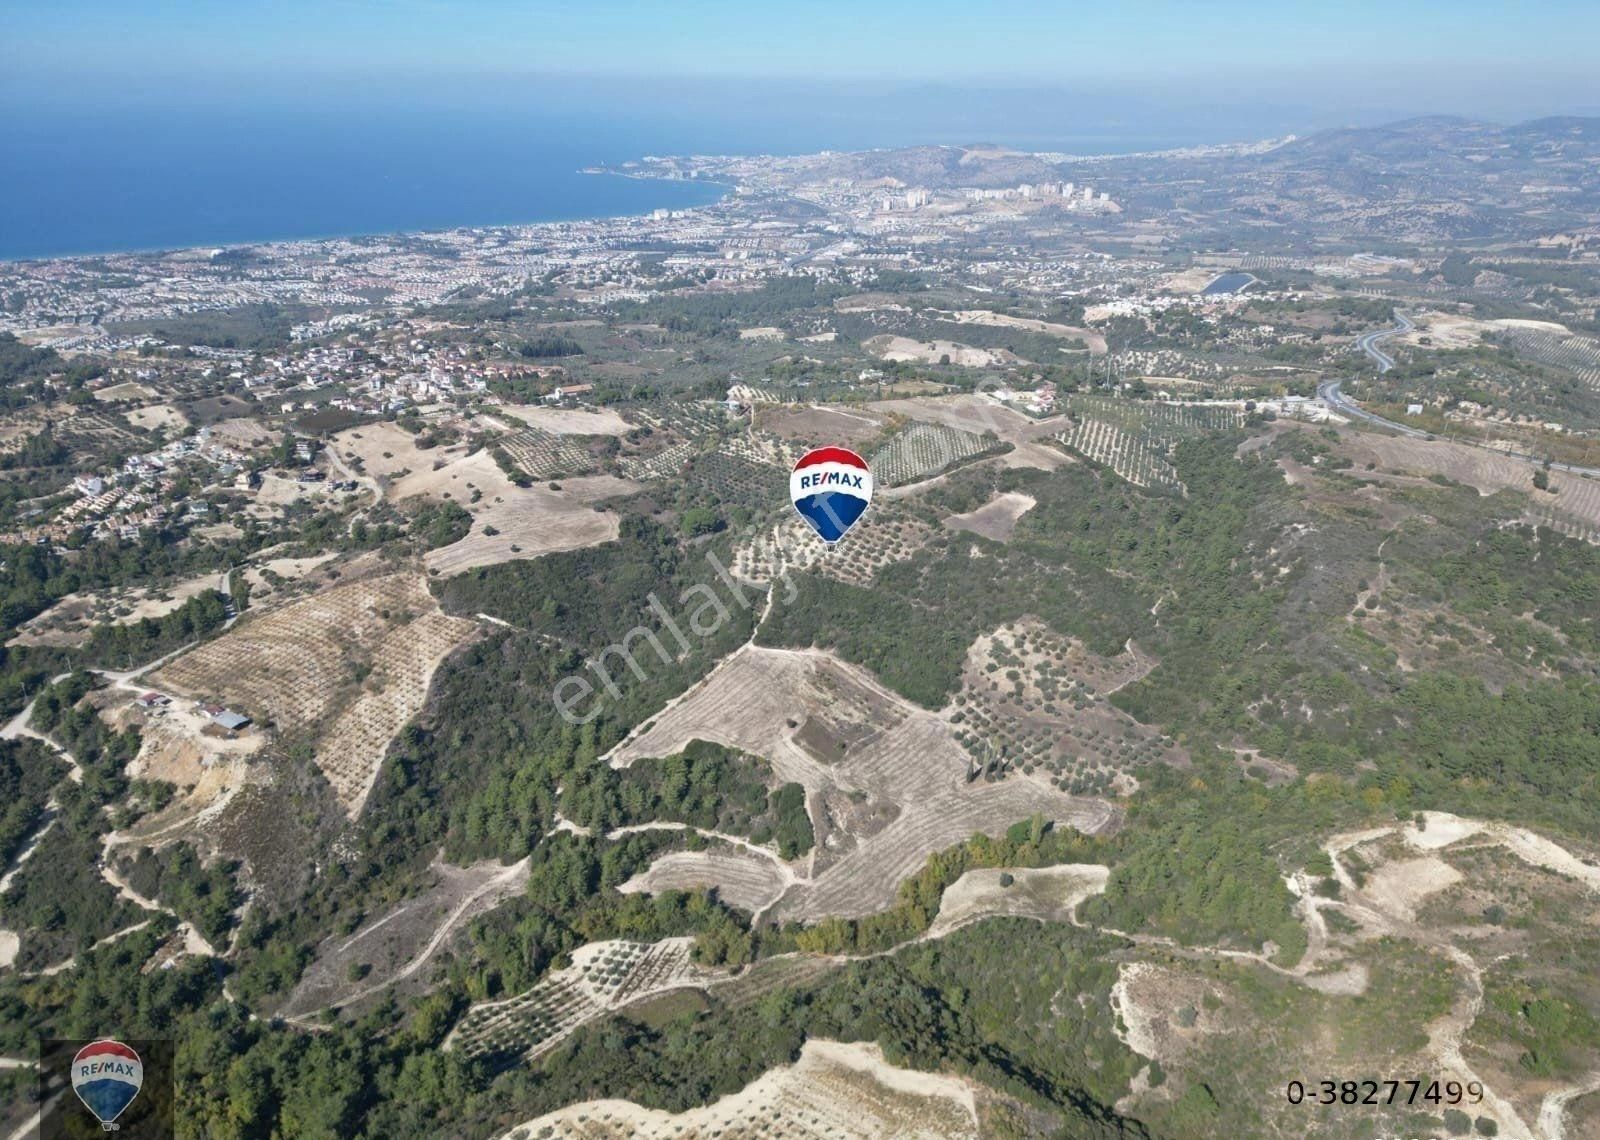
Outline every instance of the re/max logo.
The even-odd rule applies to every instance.
[[[847,488],[863,489],[863,475],[852,475],[846,472],[833,471],[814,475],[802,475],[799,484],[801,489],[806,489],[828,485],[836,485]]]

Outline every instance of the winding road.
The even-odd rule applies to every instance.
[[[1429,439],[1433,434],[1412,426],[1386,419],[1364,409],[1341,392],[1342,379],[1334,379],[1320,383],[1316,393],[1328,406],[1338,412],[1391,430],[1410,438]],[[1411,331],[1415,328],[1414,322],[1396,310],[1394,327],[1364,334],[1355,341],[1356,345],[1374,361],[1380,375],[1394,367],[1395,360],[1378,346],[1385,339]],[[1470,440],[1460,439],[1453,442],[1524,460],[1533,464],[1545,464],[1545,458],[1521,452],[1483,445]],[[1550,469],[1583,476],[1600,477],[1600,468],[1550,461]]]

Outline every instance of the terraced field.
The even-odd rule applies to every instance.
[[[623,883],[618,889],[624,893],[658,894],[664,891],[715,888],[721,900],[729,905],[755,913],[761,912],[777,900],[792,881],[792,876],[776,857],[764,857],[737,847],[701,852],[673,852],[659,858],[644,872]]]

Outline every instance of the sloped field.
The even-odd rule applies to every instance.
[[[996,782],[969,782],[969,760],[941,715],[919,709],[884,688],[870,674],[825,652],[745,647],[726,659],[703,683],[653,720],[645,730],[613,749],[610,762],[621,767],[637,758],[671,755],[693,738],[712,740],[768,758],[778,779],[803,783],[818,844],[809,857],[794,864],[796,882],[772,908],[777,919],[816,919],[831,915],[858,917],[890,906],[899,883],[921,867],[928,855],[983,831],[994,833],[1035,813],[1089,832],[1108,826],[1116,816],[1109,804],[1068,795],[1031,776]]]
[[[522,1125],[503,1136],[502,1140],[709,1140],[752,1140],[781,1137],[785,1140],[976,1140],[979,1134],[972,1087],[960,1079],[891,1067],[875,1045],[809,1040],[795,1065],[770,1071],[744,1089],[704,1107],[673,1115],[615,1099],[575,1104]]]
[[[318,737],[315,758],[350,816],[358,815],[390,739],[419,710],[439,661],[475,629],[472,621],[443,615],[417,573],[399,572],[345,582],[276,609],[247,616],[227,633],[175,659],[149,678],[156,688],[225,704],[285,733],[311,729]]]
[[[703,971],[689,960],[692,938],[675,938],[652,944],[618,940],[590,943],[573,952],[571,967],[550,972],[528,991],[505,1000],[476,1004],[463,1016],[442,1046],[473,1058],[520,1057],[531,1060],[541,1056],[589,1021],[648,995],[721,976],[724,971]]]

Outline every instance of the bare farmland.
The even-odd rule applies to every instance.
[[[720,899],[729,905],[755,913],[763,911],[781,896],[793,877],[776,857],[766,858],[736,847],[702,852],[673,852],[659,858],[644,872],[623,883],[618,889],[624,893],[658,894],[668,890],[716,889]]]
[[[951,516],[943,520],[943,525],[950,529],[974,533],[990,539],[1003,542],[1009,539],[1022,515],[1036,506],[1036,500],[1025,494],[1017,492],[1006,492],[998,495],[976,510]]]
[[[430,573],[453,575],[481,566],[598,544],[617,537],[619,519],[614,513],[594,508],[597,501],[631,493],[638,485],[611,476],[598,475],[562,480],[557,491],[542,485],[524,488],[511,484],[487,456],[479,455],[457,470],[472,490],[483,490],[477,503],[454,492],[451,496],[475,516],[470,534],[455,543],[429,552],[424,559]]]
[[[1345,436],[1339,450],[1353,459],[1356,467],[1349,473],[1359,477],[1365,464],[1374,463],[1379,471],[1396,471],[1426,476],[1438,474],[1475,488],[1485,496],[1505,489],[1532,494],[1532,476],[1537,467],[1527,461],[1483,448],[1439,440],[1426,440],[1364,433],[1358,436]],[[1549,508],[1579,524],[1600,528],[1600,481],[1552,469],[1549,477],[1555,496],[1540,496],[1535,502],[1539,509]]]
[[[1007,350],[982,348],[947,340],[921,341],[898,335],[881,335],[863,342],[863,348],[882,359],[889,361],[911,361],[929,364],[946,363],[964,367],[983,368],[1015,364],[1019,359]]]
[[[702,1108],[671,1114],[619,1100],[591,1101],[573,1105],[526,1123],[504,1135],[501,1140],[711,1140],[753,1140],[780,1135],[793,1140],[977,1140],[978,1118],[972,1085],[957,1078],[889,1066],[875,1044],[847,1044],[808,1039],[796,1064],[772,1070],[743,1089]]]
[[[1038,868],[981,868],[968,871],[944,891],[938,913],[926,937],[941,937],[972,923],[996,916],[1031,918],[1049,922],[1073,922],[1077,905],[1091,896],[1104,892],[1110,869],[1099,864],[1069,864]]]

